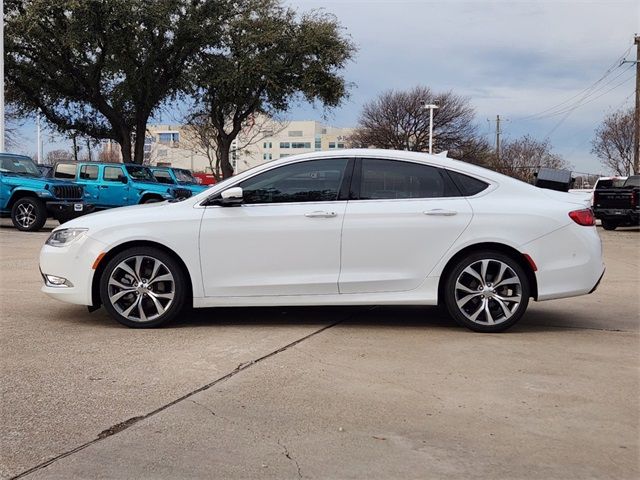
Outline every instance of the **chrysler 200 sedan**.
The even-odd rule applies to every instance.
[[[54,230],[41,250],[40,263],[45,293],[62,301],[89,306],[90,311],[103,305],[116,320],[129,327],[154,327],[174,319],[186,307],[332,305],[443,305],[457,322],[475,331],[498,332],[510,327],[522,317],[531,299],[540,301],[588,294],[595,289],[604,272],[600,241],[592,212],[582,200],[570,194],[541,189],[483,168],[444,157],[416,153],[380,150],[346,150],[294,156],[268,163],[228,179],[184,201],[126,207],[81,217]]]

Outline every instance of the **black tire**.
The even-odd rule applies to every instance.
[[[19,230],[31,232],[40,230],[46,222],[47,218],[47,212],[45,203],[37,198],[31,197],[23,197],[15,202],[11,211],[11,217],[13,225]]]
[[[601,222],[604,230],[612,231],[616,229],[619,225],[616,221],[606,220],[602,220]]]
[[[111,316],[123,325],[134,328],[150,328],[159,326],[172,320],[181,313],[185,305],[188,289],[186,277],[180,264],[173,256],[159,249],[151,247],[133,247],[118,254],[107,263],[100,279],[100,295],[102,303]],[[153,282],[153,278],[165,277],[168,272],[173,278],[173,285],[169,285],[171,281],[157,281]],[[139,271],[139,275],[133,276],[120,266],[124,262],[135,273]],[[109,284],[112,275],[117,282],[129,288],[125,289]],[[170,303],[163,303],[167,298],[159,298],[155,295],[169,295],[174,294]],[[161,263],[156,275],[152,278],[154,265],[153,260]],[[118,294],[133,289],[138,290],[127,293],[112,301]],[[142,257],[139,269],[135,257]],[[158,301],[163,308],[163,312],[156,306]],[[130,306],[132,309],[129,315],[125,315]],[[132,305],[137,301],[141,306]],[[148,288],[143,287],[143,282]]]
[[[163,199],[159,197],[146,197],[139,203],[143,204],[158,203],[163,201]]]
[[[491,333],[501,332],[509,328],[522,318],[527,308],[531,291],[528,277],[522,266],[511,257],[500,252],[487,250],[473,253],[459,260],[449,272],[445,281],[443,294],[446,308],[451,317],[461,325],[478,332]],[[478,273],[478,278],[482,278],[482,261],[488,261],[485,274],[485,281],[481,282],[474,276],[463,271],[470,269]],[[506,266],[498,288],[493,285],[493,280],[497,279],[503,264]],[[472,320],[473,314],[478,314],[476,320]],[[456,288],[459,278],[461,286]],[[484,307],[486,301],[489,313]],[[501,304],[505,305],[508,310],[505,311]],[[505,312],[509,310],[510,317]],[[520,284],[515,283],[514,277]],[[490,322],[489,316],[494,323]],[[463,303],[461,307],[458,302]]]

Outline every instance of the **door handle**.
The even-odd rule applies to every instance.
[[[105,189],[109,187],[105,185],[104,185],[100,185],[99,184],[98,189]]]
[[[329,218],[337,216],[336,212],[319,211],[315,211],[313,212],[305,213],[305,217],[312,218]]]
[[[429,216],[453,216],[457,214],[458,212],[456,211],[440,209],[435,209],[431,210],[427,210],[422,213]]]

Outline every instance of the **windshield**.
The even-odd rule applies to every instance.
[[[16,157],[12,156],[10,157],[0,157],[0,172],[17,174],[40,177],[41,173],[34,162],[28,157]]]
[[[174,171],[177,181],[181,183],[197,184],[198,182],[189,170],[178,169],[174,169]]]
[[[149,168],[141,166],[135,166],[127,165],[126,169],[130,176],[135,180],[141,181],[156,182],[156,181]]]
[[[613,188],[619,188],[623,186],[626,180],[625,178],[616,178],[612,179],[598,179],[596,186],[596,190],[606,189]]]

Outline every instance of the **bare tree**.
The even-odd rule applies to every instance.
[[[191,148],[197,153],[203,155],[208,159],[212,173],[217,180],[223,179],[222,158],[221,151],[218,147],[218,130],[210,121],[209,114],[204,112],[194,112],[187,117],[187,134],[190,138]],[[241,129],[236,138],[235,146],[229,152],[232,158],[243,153],[248,147],[275,135],[287,128],[288,122],[262,114],[255,114],[249,116],[242,125]]]
[[[632,108],[627,110],[619,110],[607,116],[599,127],[595,130],[595,137],[592,142],[592,153],[598,157],[604,167],[619,175],[631,175],[633,172],[633,152],[634,112]]]
[[[46,155],[44,161],[44,165],[53,165],[59,161],[72,161],[74,158],[72,153],[66,150],[62,149],[56,149],[58,150],[49,151]]]
[[[482,156],[486,156],[489,150],[487,143],[479,138],[475,122],[475,112],[468,99],[450,92],[437,93],[425,86],[417,86],[407,91],[388,91],[364,106],[359,121],[359,126],[351,138],[352,142],[357,146],[366,148],[371,147],[428,152],[430,118],[428,110],[424,106],[424,102],[438,104],[438,109],[434,111],[433,122],[433,152],[450,151],[450,156],[483,164]]]
[[[493,156],[493,160],[490,167],[495,170],[506,175],[531,183],[534,179],[534,175],[541,167],[545,167],[561,169],[568,169],[572,167],[561,156],[552,152],[552,148],[548,139],[541,141],[526,135],[518,139],[504,141],[502,145],[500,158]]]

